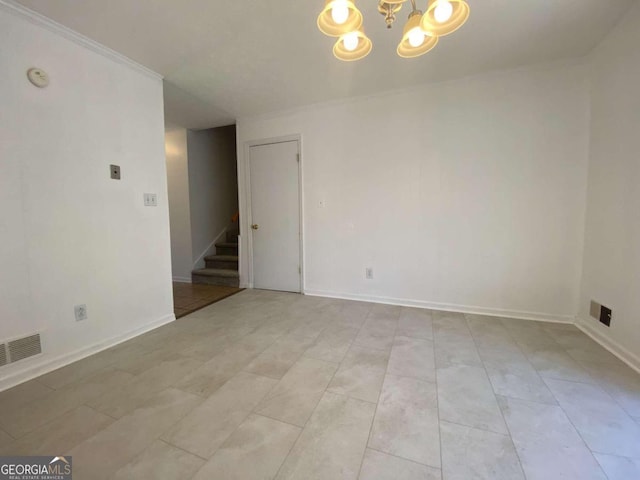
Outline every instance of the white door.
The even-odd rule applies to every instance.
[[[253,288],[296,292],[301,292],[300,215],[299,163],[298,158],[299,148],[298,141],[288,141],[250,147],[251,226],[253,263]]]

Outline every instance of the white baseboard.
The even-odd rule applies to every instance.
[[[575,317],[572,315],[561,315],[533,312],[513,310],[500,309],[432,302],[419,300],[405,299],[358,294],[349,294],[317,290],[304,290],[306,295],[326,297],[386,304],[420,308],[461,313],[475,314],[518,319],[531,320],[554,323],[565,323],[570,324],[574,323]]]
[[[597,329],[598,325],[594,324],[595,320],[591,321],[578,316],[575,323],[578,328],[630,367],[639,373],[640,373],[640,357],[633,353],[605,334]]]
[[[22,370],[12,373],[8,376],[0,379],[0,392],[70,364],[119,344],[130,339],[169,323],[175,321],[175,315],[172,313],[159,319],[134,329],[108,339],[69,353],[63,354],[52,358],[47,356],[45,352],[39,359],[38,363],[31,363]]]
[[[192,283],[192,279],[189,277],[183,277],[175,276],[171,278],[173,282],[182,283]]]

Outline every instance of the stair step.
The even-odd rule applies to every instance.
[[[191,273],[194,275],[207,276],[214,276],[234,278],[239,278],[239,272],[231,270],[224,269],[206,268],[195,270]]]
[[[220,243],[216,243],[215,246],[218,247],[226,248],[237,247],[239,243],[235,242],[222,242]]]
[[[222,243],[218,243],[214,246],[216,246],[216,253],[219,255],[225,255],[238,256],[238,243],[224,242]]]
[[[204,258],[206,266],[206,268],[219,269],[234,270],[238,270],[238,262],[239,260],[237,255],[209,255]]]
[[[205,268],[192,271],[192,282],[196,284],[203,284],[238,287],[239,285],[239,272],[235,270],[212,268]]]
[[[237,243],[237,238],[239,234],[239,231],[237,230],[226,231],[226,241],[232,243]]]
[[[229,261],[233,261],[237,262],[240,258],[236,255],[209,255],[204,257],[205,260],[210,260]]]

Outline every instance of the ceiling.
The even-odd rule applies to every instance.
[[[489,71],[586,55],[605,35],[636,0],[468,0],[472,13],[467,24],[454,34],[443,38],[434,51],[415,59],[401,59],[395,52],[409,8],[408,4],[403,7],[392,30],[387,30],[373,0],[356,0],[365,18],[365,31],[375,44],[372,54],[357,62],[347,63],[334,59],[331,50],[335,40],[320,33],[316,26],[316,18],[323,5],[323,0],[115,0],[18,0],[24,5],[131,58],[165,76],[165,109],[168,123],[189,128],[204,128],[229,124],[239,117],[260,114],[344,97],[364,95]],[[418,6],[424,8],[425,0],[418,0]]]

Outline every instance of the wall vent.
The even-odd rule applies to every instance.
[[[7,364],[8,362],[7,354],[6,352],[6,348],[5,344],[0,344],[0,366],[3,366]]]
[[[8,342],[9,361],[12,363],[41,353],[42,351],[41,346],[40,335],[36,334],[30,336]]]

